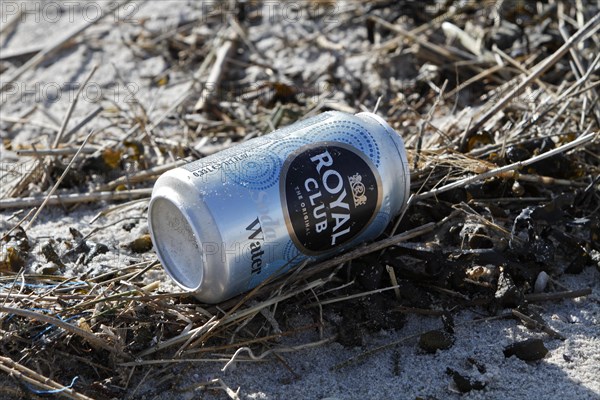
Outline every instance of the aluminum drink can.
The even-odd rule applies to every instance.
[[[313,261],[332,256],[380,235],[394,216],[398,214],[407,201],[410,187],[410,177],[406,153],[402,139],[383,119],[372,113],[349,114],[338,112],[326,112],[169,171],[161,175],[154,186],[148,212],[149,229],[157,255],[168,275],[181,287],[203,302],[217,303],[255,287],[271,275],[282,273],[306,260]]]

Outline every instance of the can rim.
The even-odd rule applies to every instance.
[[[202,249],[201,237],[194,226],[181,202],[176,201],[170,196],[158,194],[153,195],[148,207],[148,226],[156,253],[164,269],[177,285],[188,291],[197,291],[204,281],[204,269],[206,262]],[[171,211],[179,214],[183,219],[184,223],[176,228],[168,223],[155,230],[155,223],[164,222],[159,218],[166,218],[156,206],[162,203],[168,205]],[[184,242],[188,245],[177,249],[173,247]],[[171,240],[166,240],[166,236],[171,236]],[[194,243],[194,246],[189,246],[190,242]],[[162,214],[155,217],[155,213]],[[171,247],[166,244],[171,242]],[[185,249],[185,255],[181,249]]]

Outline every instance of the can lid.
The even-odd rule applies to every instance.
[[[201,285],[204,273],[204,259],[200,241],[185,213],[178,204],[165,197],[159,196],[153,198],[149,206],[149,227],[158,257],[167,273],[181,286],[187,290],[194,291]]]

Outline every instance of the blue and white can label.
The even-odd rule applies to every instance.
[[[309,255],[318,255],[347,243],[361,233],[374,218],[381,205],[381,181],[378,171],[367,157],[350,145],[337,142],[321,142],[302,147],[289,156],[283,168],[280,180],[280,189],[282,205],[288,231],[293,241],[300,251]]]

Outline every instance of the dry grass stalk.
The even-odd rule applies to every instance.
[[[34,156],[32,155],[41,156],[56,156],[73,155],[80,149],[76,148],[72,148],[66,147],[64,148],[47,149],[25,150],[19,150],[15,153],[20,156]],[[99,149],[88,146],[81,151],[82,154],[92,154],[94,153]]]
[[[223,38],[219,38],[219,44],[216,46],[218,50],[217,49],[215,60],[206,82],[212,87],[205,87],[202,91],[199,98],[194,107],[194,111],[198,112],[203,110],[205,106],[210,100],[219,89],[219,85],[227,58],[235,48],[235,44],[237,39],[238,34],[233,28],[225,32]]]
[[[49,201],[51,197],[57,189],[73,165],[78,156],[81,154],[83,148],[84,148],[88,141],[94,133],[92,130],[86,137],[81,145],[59,178],[53,186],[48,194],[35,213],[28,222],[25,228],[27,230],[30,228],[37,217],[41,212]],[[56,196],[57,202],[61,202],[60,197]]]
[[[322,340],[297,346],[285,347],[281,347],[270,349],[264,352],[258,356],[255,356],[252,351],[249,347],[241,347],[235,352],[231,358],[225,365],[222,369],[223,373],[236,362],[238,357],[242,352],[246,352],[249,356],[251,360],[255,361],[259,361],[271,354],[277,354],[289,352],[294,352],[309,348],[318,347],[331,342],[335,339],[335,337],[331,337]]]
[[[592,292],[591,288],[584,288],[586,289],[571,290],[562,292],[546,293],[529,293],[524,295],[526,301],[531,302],[535,302],[552,301],[565,299],[572,298],[577,298],[587,296],[591,294]]]
[[[112,190],[118,186],[127,184],[143,182],[147,180],[152,177],[157,176],[171,169],[178,167],[187,163],[191,161],[190,159],[182,159],[162,165],[150,168],[146,170],[142,171],[130,176],[124,176],[116,179],[97,188],[98,191],[103,191]]]
[[[565,336],[547,326],[547,325],[540,322],[526,315],[515,309],[513,309],[512,314],[523,322],[527,327],[541,330],[549,335],[554,338],[562,340],[566,340]]]
[[[83,82],[81,86],[78,90],[73,100],[70,104],[59,130],[51,147],[54,149],[56,149],[61,141],[66,130],[67,125],[71,118],[72,114],[83,91],[86,87],[88,83],[95,73],[97,71],[98,65],[94,65],[88,75]]]
[[[47,315],[36,312],[5,306],[0,306],[0,312],[17,315],[34,320],[40,321],[48,324],[57,326],[84,339],[93,346],[103,349],[121,356],[122,357],[127,358],[124,353],[113,344],[107,342],[96,335],[78,327],[63,321],[63,320]]]
[[[57,195],[45,196],[37,196],[17,198],[8,198],[0,200],[0,210],[4,209],[17,208],[36,207],[46,202],[46,205],[55,205],[61,203],[65,205],[89,202],[116,201],[123,200],[127,200],[139,198],[149,198],[153,189],[132,189],[132,190],[109,192],[94,192],[78,194],[61,194],[59,199]]]
[[[63,386],[57,382],[42,375],[14,361],[7,357],[0,356],[0,369],[9,375],[29,384],[40,388],[51,393],[66,397],[75,400],[94,400],[91,398],[79,393],[68,387]]]
[[[226,385],[224,381],[220,378],[216,378],[207,382],[194,385],[196,389],[204,388],[208,388],[210,386],[216,386],[216,388],[224,391],[228,397],[232,400],[240,400],[239,394],[240,388],[234,391]]]
[[[559,147],[533,157],[524,161],[520,161],[479,174],[475,176],[465,178],[460,180],[415,196],[417,200],[421,200],[436,196],[447,191],[465,186],[471,183],[480,181],[503,174],[507,172],[514,171],[537,162],[565,152],[572,149],[584,145],[597,139],[598,132],[585,133],[578,138],[570,142]]]
[[[477,131],[493,116],[506,107],[508,103],[518,95],[523,92],[523,89],[529,85],[560,60],[568,52],[570,48],[578,43],[587,36],[596,33],[600,27],[600,14],[597,14],[591,19],[553,54],[537,65],[533,71],[513,89],[503,97],[492,105],[470,128],[463,137],[461,148],[464,151],[467,139]]]

